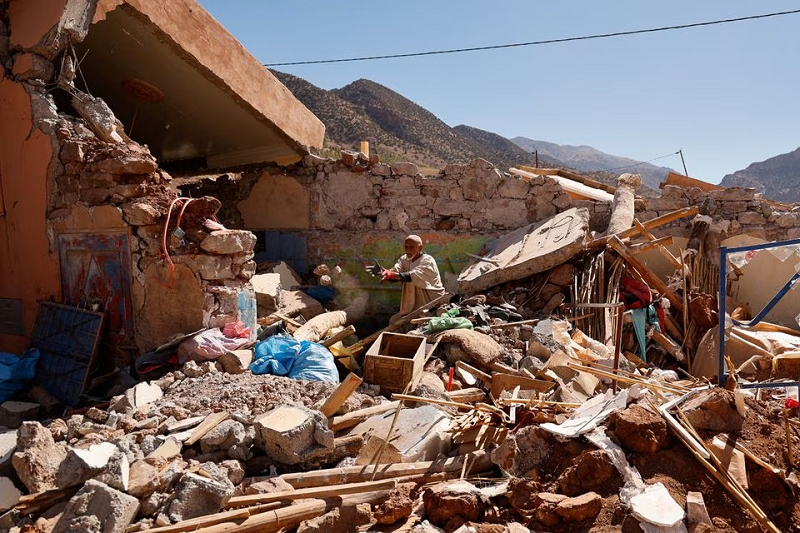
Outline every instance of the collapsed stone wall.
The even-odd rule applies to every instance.
[[[157,346],[175,334],[222,325],[232,320],[245,319],[253,325],[255,318],[255,296],[248,281],[256,270],[252,259],[255,236],[249,232],[205,229],[202,223],[213,215],[221,204],[210,197],[185,206],[183,228],[173,234],[182,204],[178,204],[169,220],[167,214],[178,193],[168,185],[172,178],[159,167],[147,148],[127,138],[119,123],[105,104],[76,89],[64,71],[64,55],[70,44],[84,37],[92,14],[88,11],[78,24],[84,31],[67,33],[67,29],[55,28],[30,47],[9,47],[7,36],[7,18],[0,25],[0,58],[3,62],[3,79],[22,88],[30,100],[31,131],[39,130],[48,138],[52,149],[46,177],[34,177],[46,181],[45,224],[49,248],[40,252],[51,259],[54,270],[59,264],[59,236],[67,234],[100,235],[111,233],[126,234],[129,246],[131,279],[121,281],[132,285],[130,295],[134,327],[133,338],[140,352]],[[69,114],[74,109],[59,109],[52,92],[66,95],[81,118]],[[5,171],[3,181],[35,179]],[[106,301],[93,301],[88,287],[81,303],[98,303],[103,311]],[[165,222],[169,238],[165,241],[171,260],[163,254]],[[129,363],[128,354],[119,354],[119,364]],[[0,10],[4,15],[8,2],[0,2]],[[91,106],[90,113],[81,113],[82,106]],[[114,286],[101,288],[107,292],[120,288]],[[63,270],[67,258],[61,257],[60,265]]]

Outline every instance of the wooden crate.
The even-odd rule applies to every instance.
[[[395,333],[383,332],[367,351],[364,362],[364,380],[368,383],[380,385],[381,394],[402,393],[417,373],[421,374],[426,352],[426,341],[424,337]]]

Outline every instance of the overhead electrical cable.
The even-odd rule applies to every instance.
[[[500,49],[550,44],[633,35],[668,31],[723,24],[781,16],[800,13],[800,9],[734,18],[677,25],[635,30],[562,38],[528,42],[455,49],[409,53],[323,60],[271,63],[263,65],[268,67],[336,63],[426,56]]]
[[[630,168],[642,165],[647,164],[653,161],[680,154],[680,150],[675,152],[656,157],[652,159],[645,161],[634,163],[630,165],[598,170],[598,172],[606,172]]]

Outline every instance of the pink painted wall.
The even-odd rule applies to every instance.
[[[37,44],[44,35],[59,22],[66,4],[66,0],[11,0],[8,13],[10,26],[10,48],[18,47],[29,48]]]
[[[37,301],[53,297],[59,301],[61,296],[57,253],[50,250],[50,243],[47,237],[46,216],[47,200],[49,196],[48,183],[48,169],[53,155],[49,137],[39,130],[33,128],[30,99],[20,84],[4,78],[0,83],[0,174],[5,216],[0,216],[0,298],[23,299],[23,316],[26,332],[31,333],[37,312]],[[27,336],[0,335],[0,351],[19,353],[29,345]]]

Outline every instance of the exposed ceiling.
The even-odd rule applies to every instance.
[[[209,168],[224,168],[251,163],[272,161],[285,164],[295,161],[307,152],[305,147],[290,139],[267,118],[226,87],[207,66],[200,65],[146,18],[124,4],[107,14],[105,19],[92,25],[86,38],[77,49],[81,72],[92,95],[103,98],[123,124],[126,132],[132,139],[147,145],[160,162],[196,160],[197,165]],[[81,89],[83,81],[79,74],[75,84]]]

